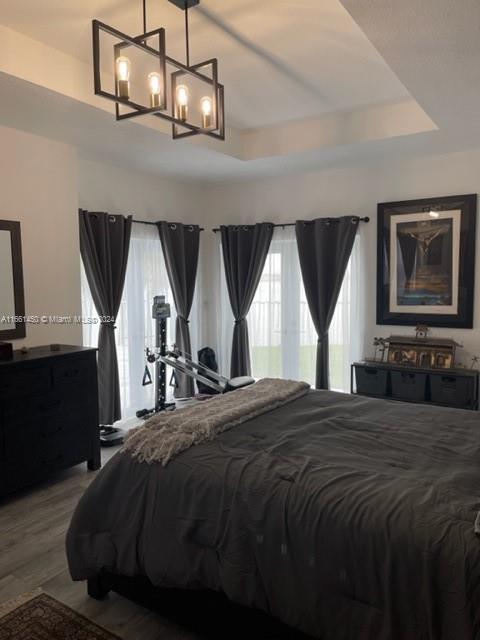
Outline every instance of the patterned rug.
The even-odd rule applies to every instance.
[[[37,591],[17,598],[0,606],[0,640],[120,640],[118,636],[112,634],[53,598],[41,592]]]

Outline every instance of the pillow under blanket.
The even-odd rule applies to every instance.
[[[164,466],[174,457],[190,447],[212,439],[217,435],[262,414],[286,404],[306,394],[311,386],[304,382],[280,379],[265,378],[248,387],[217,396],[202,402],[177,411],[157,413],[142,426],[131,431],[121,451],[128,452],[140,461],[150,463],[159,462]]]

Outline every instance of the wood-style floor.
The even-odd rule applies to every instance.
[[[96,474],[86,470],[86,465],[81,465],[58,475],[50,481],[0,502],[0,603],[23,593],[39,588],[109,630],[128,640],[199,640],[198,636],[180,628],[173,623],[113,593],[105,601],[95,601],[87,596],[85,583],[73,583],[68,572],[64,546],[65,536],[72,513],[79,499]],[[115,452],[110,449],[102,451],[104,462]]]

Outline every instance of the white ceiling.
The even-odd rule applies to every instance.
[[[296,119],[310,118],[329,112],[348,110],[405,98],[408,93],[343,7],[337,0],[206,0],[202,0],[200,7],[190,10],[190,26],[192,61],[197,62],[214,57],[219,59],[221,79],[227,89],[227,116],[231,126],[242,129],[256,128]],[[91,19],[97,18],[133,36],[142,31],[141,0],[0,0],[0,22],[10,28],[91,64]],[[149,28],[165,26],[167,30],[167,52],[172,56],[184,61],[184,35],[183,12],[166,0],[147,0]]]
[[[468,132],[474,139],[480,128],[480,0],[383,0],[340,0],[391,68],[402,81],[416,100],[429,114],[440,128],[463,135]]]
[[[101,159],[153,172],[204,180],[227,180],[272,175],[401,154],[426,154],[480,147],[480,2],[473,0],[305,0],[202,0],[200,7],[191,11],[191,44],[193,61],[214,56],[219,57],[221,79],[226,86],[228,123],[227,140],[224,144],[202,136],[180,142],[171,140],[170,131],[158,118],[142,117],[118,124],[112,115],[112,104],[92,95],[91,20],[94,16],[133,35],[141,30],[140,0],[0,0],[0,123],[77,145]],[[166,26],[168,53],[183,60],[183,13],[165,0],[149,0],[150,27]]]

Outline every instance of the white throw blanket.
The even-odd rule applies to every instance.
[[[149,463],[160,462],[165,466],[173,457],[192,446],[212,439],[217,435],[264,413],[279,407],[306,394],[310,388],[308,383],[288,380],[266,378],[248,387],[220,395],[177,411],[160,413],[152,417],[142,426],[131,431],[122,449],[129,452],[140,461]]]

